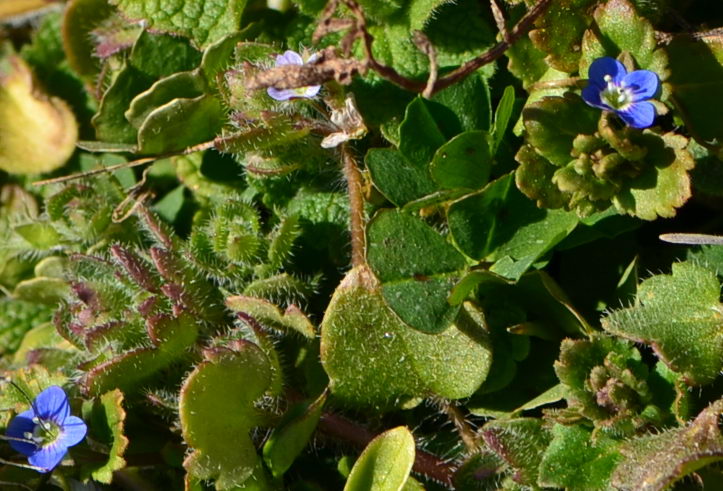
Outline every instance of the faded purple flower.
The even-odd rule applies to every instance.
[[[658,75],[648,70],[636,70],[629,73],[621,63],[613,58],[607,57],[597,58],[589,67],[589,84],[582,92],[582,98],[588,105],[616,113],[628,125],[634,128],[646,128],[652,125],[656,115],[655,106],[647,100],[652,98],[657,92],[659,85]]]
[[[267,92],[269,96],[278,101],[284,101],[295,98],[311,98],[316,96],[320,90],[321,85],[314,85],[290,89],[278,89],[271,87],[267,88]],[[288,49],[283,55],[277,55],[275,66],[294,65],[302,65],[315,60],[317,55],[312,53],[305,61],[301,55]]]
[[[6,436],[10,437],[9,443],[12,448],[28,457],[28,462],[38,468],[38,472],[49,472],[58,465],[66,454],[68,448],[77,444],[84,439],[87,431],[86,425],[80,418],[70,415],[70,408],[68,399],[63,389],[57,386],[51,386],[40,393],[32,403],[32,408],[17,415],[9,424],[6,431]]]

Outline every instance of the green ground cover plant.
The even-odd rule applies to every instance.
[[[723,303],[723,6],[704,0],[167,0],[8,0],[0,6],[0,488],[39,490],[468,490],[660,490],[723,489]]]

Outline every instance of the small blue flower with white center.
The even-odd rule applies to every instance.
[[[321,85],[314,85],[290,89],[277,89],[273,87],[267,88],[267,94],[274,99],[278,101],[286,101],[295,98],[312,98],[316,96],[320,90]],[[276,67],[288,65],[302,65],[314,61],[317,57],[316,53],[310,55],[304,59],[300,54],[290,50],[288,50],[281,55],[277,55],[275,65]]]
[[[40,393],[32,403],[32,408],[17,415],[9,424],[6,431],[6,435],[12,448],[28,457],[28,462],[40,472],[49,472],[59,464],[66,454],[68,448],[81,442],[86,436],[87,428],[82,419],[71,415],[68,399],[63,389],[57,386],[51,386]]]
[[[648,127],[652,125],[656,115],[655,106],[647,100],[652,98],[658,90],[659,81],[657,74],[648,70],[636,70],[628,73],[623,64],[613,58],[603,57],[595,60],[589,67],[589,85],[582,90],[582,98],[588,105],[616,113],[629,126],[640,129]]]

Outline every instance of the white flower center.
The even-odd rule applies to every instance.
[[[605,75],[604,79],[608,86],[600,93],[601,101],[603,102],[612,108],[618,110],[625,110],[633,101],[633,95],[631,90],[616,84],[612,79],[612,75]]]
[[[42,422],[33,418],[33,420],[36,424],[32,433],[28,432],[24,435],[28,440],[32,440],[38,447],[42,447],[51,444],[58,439],[61,433],[61,428],[52,421],[44,420]]]

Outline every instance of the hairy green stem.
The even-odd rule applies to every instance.
[[[346,143],[341,145],[341,151],[344,174],[347,184],[350,206],[350,229],[352,254],[351,260],[353,268],[365,264],[366,243],[364,219],[364,202],[362,186],[362,178],[355,159]]]

